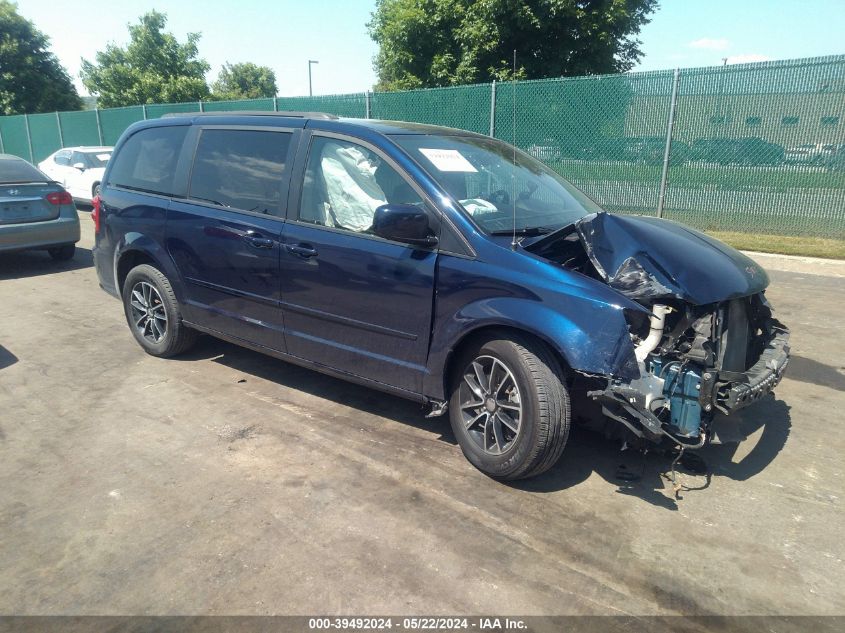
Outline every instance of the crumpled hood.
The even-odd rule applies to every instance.
[[[696,305],[706,304],[754,294],[765,289],[770,282],[766,272],[752,260],[730,246],[686,226],[667,220],[651,217],[618,215],[602,212],[584,217],[576,223],[575,227],[591,261],[608,285],[632,299],[678,298]]]

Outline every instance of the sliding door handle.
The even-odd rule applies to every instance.
[[[287,251],[303,258],[308,258],[317,256],[317,252],[315,248],[309,244],[287,244],[286,247]]]
[[[267,238],[261,236],[256,234],[247,234],[243,237],[247,242],[247,243],[256,248],[269,249],[273,248],[274,240]]]

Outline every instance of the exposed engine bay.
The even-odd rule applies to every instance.
[[[706,443],[714,413],[729,414],[752,403],[775,388],[780,380],[788,362],[788,330],[774,319],[763,294],[756,295],[704,306],[693,306],[681,304],[654,303],[648,323],[631,332],[641,378],[627,382],[609,380],[605,390],[590,392],[601,404],[605,415],[622,423],[638,436],[657,441],[666,435],[678,444],[698,448]]]
[[[567,269],[604,282],[646,309],[626,314],[639,376],[628,380],[615,376],[596,377],[586,395],[599,404],[604,418],[618,422],[638,439],[656,443],[668,441],[683,448],[701,448],[711,439],[711,424],[717,411],[728,415],[770,393],[781,379],[789,360],[788,329],[775,319],[763,292],[769,281],[764,271],[741,253],[681,225],[660,220],[600,213],[585,217],[577,223],[526,245],[526,249]]]

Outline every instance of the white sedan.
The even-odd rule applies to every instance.
[[[38,168],[49,177],[62,184],[74,199],[90,203],[98,193],[106,165],[113,151],[112,147],[82,147],[63,148],[55,152],[38,164]]]

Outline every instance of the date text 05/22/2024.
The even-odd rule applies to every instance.
[[[445,617],[407,617],[403,618],[377,617],[352,617],[326,618],[308,618],[308,630],[393,630],[457,630],[523,630],[527,628],[526,624],[523,620],[515,618],[483,617],[471,618],[457,617],[453,618]]]

